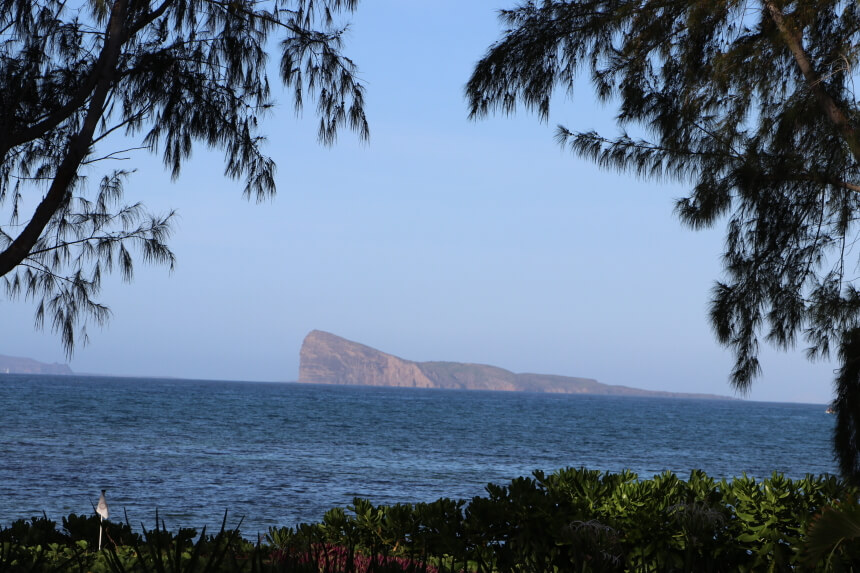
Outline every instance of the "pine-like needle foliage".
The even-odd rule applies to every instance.
[[[23,296],[37,302],[37,325],[47,320],[60,335],[69,354],[90,319],[100,323],[108,317],[108,309],[95,301],[103,274],[118,269],[125,280],[132,278],[134,250],[146,261],[173,266],[174,256],[166,244],[174,214],[152,216],[138,203],[127,205],[122,202],[122,183],[131,171],[105,171],[101,179],[90,175],[109,159],[117,159],[136,147],[159,153],[173,178],[178,177],[196,142],[224,152],[225,176],[243,181],[245,197],[261,200],[275,193],[275,163],[261,151],[260,121],[272,104],[267,66],[270,52],[278,51],[281,80],[290,91],[298,111],[307,97],[316,100],[320,141],[332,144],[340,127],[349,127],[365,139],[369,133],[364,112],[364,90],[352,61],[340,53],[343,28],[336,25],[335,15],[355,9],[355,0],[40,0],[0,0],[0,215],[0,269],[9,297]]]
[[[509,114],[521,104],[547,119],[553,94],[558,88],[572,96],[578,75],[588,74],[597,98],[618,106],[619,137],[558,127],[557,138],[562,145],[603,167],[657,179],[672,178],[691,185],[689,195],[677,202],[677,215],[692,229],[726,221],[725,276],[714,288],[710,316],[719,341],[733,350],[736,360],[730,379],[736,388],[745,392],[759,372],[758,351],[760,338],[782,348],[792,348],[800,336],[806,340],[810,359],[839,351],[844,365],[860,357],[844,353],[860,352],[860,293],[858,287],[857,217],[860,212],[860,143],[855,83],[860,37],[860,5],[852,1],[624,0],[547,1],[526,3],[500,15],[508,29],[476,66],[466,88],[472,118],[498,111]],[[852,430],[838,435],[837,454],[845,475],[860,480],[860,441],[853,427],[860,414],[860,385],[860,379],[847,373],[837,379],[839,425]],[[635,127],[645,138],[628,136]]]

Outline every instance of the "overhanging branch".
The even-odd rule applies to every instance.
[[[107,36],[99,60],[99,70],[98,79],[81,129],[71,140],[68,151],[59,166],[46,195],[36,209],[32,218],[13,242],[0,253],[0,276],[6,275],[26,258],[46,227],[65,199],[70,185],[74,178],[81,163],[89,152],[94,134],[104,112],[104,105],[113,83],[113,78],[122,47],[127,38],[125,27],[128,10],[128,0],[117,0],[113,6],[107,28]]]
[[[814,66],[802,44],[802,33],[787,22],[782,12],[772,0],[764,3],[767,9],[795,60],[809,88],[813,93],[821,109],[843,138],[848,146],[855,160],[860,162],[860,142],[855,129],[846,115],[833,98],[824,88],[821,77]]]

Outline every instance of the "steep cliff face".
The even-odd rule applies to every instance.
[[[299,382],[306,383],[360,385],[377,386],[397,386],[427,388],[436,386],[421,370],[416,364],[322,331],[314,330],[305,337],[300,353]]]
[[[483,390],[522,391],[561,393],[672,397],[723,398],[719,396],[648,391],[624,386],[606,385],[592,379],[536,374],[517,374],[494,366],[448,362],[412,362],[342,338],[326,332],[314,330],[305,337],[300,353],[299,383],[308,383]]]
[[[56,363],[50,364],[39,362],[30,358],[16,357],[0,355],[0,374],[4,373],[27,374],[59,374],[68,375],[73,373],[68,365]]]

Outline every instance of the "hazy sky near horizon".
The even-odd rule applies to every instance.
[[[133,283],[107,280],[101,298],[114,313],[107,327],[89,327],[90,345],[78,348],[69,364],[75,372],[212,379],[290,381],[297,379],[301,340],[311,329],[322,329],[411,360],[444,360],[493,364],[514,371],[592,377],[604,383],[672,391],[734,394],[727,381],[733,359],[715,340],[706,316],[711,286],[719,277],[723,227],[695,232],[682,227],[672,213],[674,200],[686,193],[682,184],[639,180],[630,174],[605,172],[561,149],[553,139],[556,124],[615,133],[612,108],[598,107],[585,84],[572,102],[558,97],[547,125],[528,112],[469,121],[462,89],[475,63],[500,33],[497,10],[512,6],[509,0],[417,2],[366,0],[352,17],[345,51],[357,62],[366,85],[371,138],[366,145],[344,130],[333,148],[319,146],[312,103],[298,119],[287,93],[277,93],[278,106],[263,124],[267,151],[278,164],[278,196],[260,205],[241,199],[241,183],[224,178],[222,157],[199,146],[177,182],[171,182],[159,159],[139,151],[126,166],[138,168],[126,187],[126,200],[144,202],[154,213],[176,208],[180,216],[171,245],[179,259],[174,273],[138,262]],[[791,352],[762,351],[763,376],[753,384],[750,399],[826,403],[832,396],[833,363],[806,363],[801,347]],[[0,354],[66,362],[58,335],[33,330],[34,304],[1,300]]]

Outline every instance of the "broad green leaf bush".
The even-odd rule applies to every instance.
[[[843,502],[825,508],[814,517],[807,532],[807,536],[804,546],[804,564],[810,567],[822,562],[830,569],[837,571],[851,570],[844,565],[848,562],[853,570],[860,570],[860,510],[860,505],[855,498],[849,498]]]
[[[485,495],[468,500],[440,499],[430,503],[378,506],[358,497],[350,507],[330,509],[319,523],[271,529],[256,545],[242,537],[238,527],[228,531],[226,514],[220,531],[214,535],[189,529],[170,532],[156,519],[156,527],[137,533],[127,524],[106,524],[111,533],[105,551],[96,551],[98,517],[68,516],[61,530],[45,516],[18,521],[0,530],[0,572],[67,571],[101,573],[165,573],[289,571],[299,573],[427,573],[660,572],[860,571],[860,509],[857,489],[831,476],[810,476],[795,481],[776,474],[762,481],[746,476],[731,480],[717,480],[695,470],[686,481],[669,472],[642,480],[629,471],[615,474],[583,469],[566,468],[547,475],[539,471],[504,485],[488,484]]]

